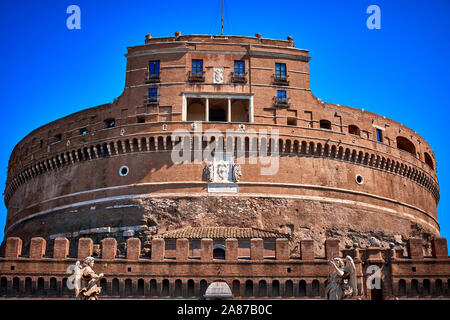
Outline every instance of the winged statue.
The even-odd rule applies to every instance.
[[[357,296],[358,294],[356,272],[356,268],[353,260],[350,256],[346,256],[344,260],[340,258],[336,258],[329,260],[329,264],[333,267],[332,273],[329,275],[327,286],[325,290],[325,299],[330,300],[340,300]]]
[[[87,257],[84,261],[82,266],[78,260],[75,265],[68,266],[67,272],[72,274],[68,279],[67,284],[67,288],[75,290],[75,297],[79,300],[98,300],[98,296],[101,292],[101,288],[98,284],[104,275],[101,273],[97,275],[93,270],[94,262],[94,257]]]

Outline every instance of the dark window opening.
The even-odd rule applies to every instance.
[[[355,125],[349,125],[348,130],[349,130],[349,134],[351,134],[355,135],[360,136],[360,131],[359,127],[358,127]]]
[[[274,280],[272,283],[272,295],[270,296],[275,297],[281,296],[280,295],[280,287],[279,282],[278,280]]]
[[[61,141],[62,139],[62,135],[60,134],[58,134],[54,136],[55,142]]]
[[[433,170],[434,170],[434,166],[432,157],[426,152],[424,153],[425,163]]]
[[[213,258],[216,259],[225,259],[225,250],[221,248],[215,248],[213,251]]]
[[[331,122],[327,120],[320,120],[319,123],[321,129],[324,129],[331,130]]]
[[[247,280],[245,284],[245,295],[246,297],[250,297],[253,296],[253,282],[251,280]]]
[[[164,297],[169,296],[169,280],[165,279],[164,279],[162,283],[161,297],[162,296]]]
[[[108,119],[104,121],[105,128],[111,128],[115,126],[115,119]]]
[[[400,281],[399,279],[398,288],[398,296],[405,296],[406,294],[406,281],[402,279]]]
[[[43,140],[40,140],[40,148],[44,147],[43,146]]]
[[[287,118],[287,125],[294,126],[298,125],[297,124],[297,119],[295,118]]]
[[[87,129],[86,128],[83,128],[79,129],[79,134],[81,135],[85,135],[87,133]]]
[[[406,138],[400,136],[396,138],[397,144],[397,148],[401,150],[403,150],[410,153],[414,156],[416,156],[416,149],[414,145],[411,141]]]
[[[136,121],[138,123],[145,123],[145,116],[137,116]]]
[[[376,129],[377,139],[377,141],[382,143],[383,141],[383,137],[382,130],[380,129]]]

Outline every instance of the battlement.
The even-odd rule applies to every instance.
[[[151,256],[141,254],[141,239],[129,238],[126,244],[126,253],[118,255],[116,238],[106,238],[101,241],[101,252],[95,256],[93,239],[83,237],[77,241],[77,253],[69,253],[70,243],[67,238],[55,238],[52,252],[46,252],[46,240],[38,237],[31,240],[28,254],[22,253],[22,239],[10,236],[6,241],[4,257],[0,257],[0,296],[11,297],[44,297],[73,298],[73,292],[67,288],[69,266],[94,254],[95,260],[94,271],[106,275],[101,279],[102,295],[113,297],[142,298],[184,298],[197,299],[202,298],[208,285],[214,281],[224,281],[232,288],[233,299],[274,297],[319,299],[324,297],[327,281],[330,271],[328,260],[332,258],[352,256],[356,267],[358,291],[361,298],[366,299],[381,295],[387,299],[410,297],[427,299],[431,297],[446,298],[449,292],[450,261],[448,254],[446,239],[440,238],[431,241],[432,256],[423,256],[422,239],[409,239],[407,247],[407,256],[403,257],[403,250],[394,247],[386,248],[376,247],[341,249],[339,240],[329,238],[325,242],[325,255],[321,257],[314,256],[314,241],[307,239],[300,241],[299,250],[300,256],[289,256],[289,239],[277,238],[269,251],[263,238],[249,238],[247,250],[242,251],[238,239],[227,238],[224,245],[217,246],[212,239],[201,239],[199,250],[190,251],[191,243],[187,238],[176,239],[174,251],[171,242],[162,238],[151,239]],[[372,289],[366,284],[376,268],[381,270],[381,289]],[[224,254],[215,255],[218,248],[224,249]]]
[[[448,253],[447,242],[445,238],[438,238],[431,240],[432,256],[424,257],[422,239],[412,238],[407,241],[407,256],[403,256],[403,249],[374,247],[346,249],[340,249],[340,241],[336,239],[326,239],[325,244],[325,257],[314,257],[313,240],[305,239],[300,241],[300,249],[299,256],[290,256],[289,240],[285,238],[277,238],[273,248],[266,248],[262,238],[252,238],[248,249],[249,254],[243,256],[239,254],[238,239],[230,238],[225,239],[225,245],[220,248],[226,254],[218,259],[214,255],[213,239],[200,239],[200,250],[194,251],[190,250],[190,244],[189,239],[176,239],[175,250],[169,250],[172,254],[166,254],[166,240],[162,238],[154,238],[151,242],[151,253],[150,257],[143,255],[141,251],[141,240],[137,238],[128,238],[126,245],[126,255],[122,256],[117,256],[117,242],[115,238],[106,238],[101,241],[101,252],[97,258],[104,260],[125,259],[131,261],[148,260],[160,262],[165,261],[212,261],[223,260],[227,261],[250,260],[260,261],[265,260],[303,260],[328,259],[349,255],[356,259],[381,260],[386,256],[392,259],[414,259],[418,260],[427,258],[440,259],[448,259]],[[34,260],[45,259],[65,260],[71,258],[82,260],[94,254],[94,244],[91,238],[79,238],[76,255],[69,256],[69,250],[70,244],[68,239],[62,237],[54,239],[53,252],[46,252],[46,239],[37,236],[31,240],[28,254],[22,254],[22,240],[17,237],[10,237],[6,239],[4,259],[30,259]],[[191,256],[192,252],[198,252]]]

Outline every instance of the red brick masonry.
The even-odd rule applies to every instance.
[[[301,240],[301,257],[289,258],[288,239],[277,239],[275,249],[271,254],[264,254],[263,239],[257,238],[251,239],[250,256],[238,256],[237,239],[226,239],[226,255],[224,259],[213,259],[212,239],[201,239],[200,256],[189,256],[189,239],[177,239],[175,258],[165,258],[165,239],[152,239],[152,257],[142,258],[140,239],[128,238],[126,256],[116,256],[117,242],[112,238],[103,239],[100,257],[96,257],[95,272],[104,274],[102,295],[109,297],[155,298],[184,298],[199,299],[212,281],[226,281],[232,290],[234,299],[260,299],[274,297],[294,299],[301,298],[322,298],[330,269],[326,260],[332,257],[350,255],[354,259],[357,270],[359,291],[361,299],[392,299],[396,298],[449,299],[450,264],[446,239],[442,238],[432,240],[433,256],[424,257],[420,239],[409,239],[405,257],[401,249],[372,247],[339,251],[339,241],[330,238],[325,241],[326,257],[314,257],[311,240]],[[55,239],[53,253],[45,253],[46,241],[42,238],[32,238],[29,255],[22,255],[22,242],[20,238],[13,237],[6,240],[5,257],[0,258],[1,295],[5,297],[69,297],[74,294],[67,289],[65,283],[70,275],[66,273],[68,266],[93,254],[93,240],[82,237],[78,242],[78,251],[69,256],[69,241],[64,238]],[[372,290],[367,286],[368,267],[378,266],[381,271],[381,290]]]

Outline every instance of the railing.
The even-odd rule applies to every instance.
[[[146,72],[146,78],[145,82],[148,83],[156,83],[160,82],[160,76],[159,72],[158,74],[149,74],[149,72]]]
[[[145,104],[148,105],[158,104],[159,102],[159,95],[152,97],[145,96],[144,101]]]
[[[231,74],[231,82],[234,83],[246,83],[247,81],[246,77],[247,73],[242,74],[237,74],[233,72]]]
[[[290,98],[279,99],[278,97],[273,97],[273,105],[276,107],[283,107],[287,108],[290,107]]]
[[[287,75],[283,76],[277,75],[273,75],[273,84],[276,85],[284,85],[288,86],[289,84],[289,76]]]
[[[188,81],[191,82],[204,82],[205,80],[204,73],[203,71],[199,72],[192,73],[194,72],[189,71],[188,76]]]

